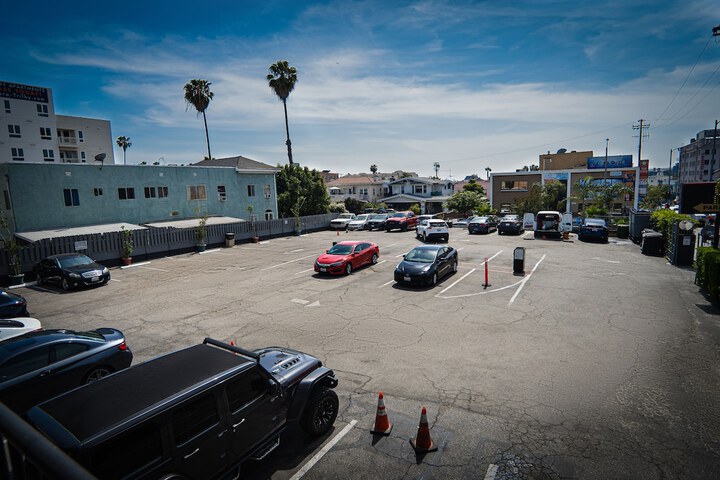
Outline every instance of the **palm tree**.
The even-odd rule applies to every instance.
[[[266,77],[270,87],[274,92],[283,102],[285,117],[286,134],[287,138],[286,142],[288,153],[289,165],[293,164],[291,144],[289,133],[287,110],[286,101],[289,95],[293,90],[298,80],[296,67],[289,66],[288,61],[280,60],[268,68],[270,72]]]
[[[126,152],[127,148],[131,147],[132,145],[130,137],[122,136],[118,136],[116,140],[116,144],[123,150],[123,164],[126,165]]]
[[[184,97],[188,106],[193,106],[199,114],[201,113],[203,118],[206,136],[207,149],[208,153],[207,158],[211,159],[208,130],[205,112],[210,102],[213,98],[214,94],[210,91],[209,87],[211,83],[203,79],[193,79],[184,86]]]
[[[378,170],[378,168],[376,164],[374,164],[370,166],[370,170],[373,175],[376,175]]]

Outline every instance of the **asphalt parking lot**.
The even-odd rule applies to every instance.
[[[108,286],[64,293],[60,289],[31,287],[18,290],[27,298],[31,315],[42,320],[44,328],[90,329],[108,325],[123,330],[138,362],[214,337],[251,349],[273,345],[287,346],[316,355],[338,374],[341,411],[332,433],[314,443],[295,428],[286,433],[280,448],[263,461],[246,466],[246,478],[297,478],[588,479],[720,478],[720,325],[718,313],[693,284],[694,271],[669,266],[663,258],[642,256],[638,245],[614,238],[607,244],[532,239],[531,233],[524,236],[472,235],[455,227],[448,243],[459,250],[460,269],[432,288],[397,286],[393,281],[394,266],[417,241],[412,232],[322,232],[152,260],[144,265],[112,270],[113,279]],[[380,261],[344,277],[319,277],[313,271],[313,260],[336,240],[365,239],[380,245]],[[407,440],[416,434],[422,406],[426,406],[432,437],[439,451],[417,457]],[[371,435],[380,390],[394,431],[386,438]],[[513,274],[513,250],[525,246],[525,276]],[[489,284],[485,284],[486,258]]]

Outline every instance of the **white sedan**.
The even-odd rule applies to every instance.
[[[444,220],[438,219],[427,219],[418,223],[416,234],[416,237],[421,239],[425,242],[430,239],[439,239],[447,242],[449,239],[449,229],[447,224]]]
[[[330,223],[330,228],[338,230],[345,229],[348,223],[356,218],[356,215],[351,213],[341,213],[337,218],[333,219]]]
[[[40,321],[34,318],[26,317],[18,317],[16,318],[0,319],[0,341],[41,329],[41,325]]]

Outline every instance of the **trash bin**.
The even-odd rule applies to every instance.
[[[514,249],[513,260],[513,275],[523,275],[524,273],[525,251],[525,247],[517,247]]]
[[[629,237],[629,225],[624,225],[620,224],[622,225],[617,225],[617,238],[624,239],[630,238]]]
[[[233,232],[227,232],[225,235],[226,247],[229,248],[234,246],[235,242],[235,233]]]
[[[648,229],[644,229],[642,235],[641,253],[647,255],[662,256],[663,252],[663,241],[662,234],[658,232]]]

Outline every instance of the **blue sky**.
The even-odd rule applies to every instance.
[[[539,154],[560,149],[593,151],[602,156],[609,137],[609,154],[632,154],[637,163],[638,140],[632,127],[641,118],[652,124],[642,152],[656,168],[669,165],[670,150],[687,143],[699,130],[712,128],[720,113],[720,44],[710,31],[720,23],[718,0],[598,1],[347,1],[303,2],[282,0],[217,2],[149,1],[45,3],[31,8],[19,1],[5,5],[0,58],[0,80],[53,88],[56,113],[111,120],[112,136],[129,135],[133,145],[127,151],[128,163],[155,162],[186,164],[201,160],[206,153],[202,120],[184,104],[183,85],[192,78],[207,78],[215,95],[206,113],[213,157],[241,155],[273,165],[287,162],[282,104],[267,86],[268,65],[283,59],[298,69],[299,82],[287,101],[294,161],[309,167],[341,173],[369,172],[369,166],[376,163],[381,171],[408,170],[431,176],[434,162],[440,163],[439,176],[459,179],[472,173],[511,171],[536,162]],[[122,152],[115,148],[116,163],[122,163]]]

